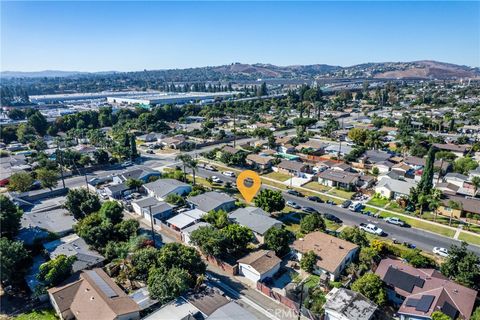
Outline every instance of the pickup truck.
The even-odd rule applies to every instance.
[[[405,224],[402,220],[396,217],[388,217],[384,219],[386,222],[392,224],[400,226],[404,226]]]
[[[381,236],[383,235],[383,230],[373,224],[369,224],[361,223],[359,227],[359,229],[364,230],[364,231],[369,233],[374,234]]]

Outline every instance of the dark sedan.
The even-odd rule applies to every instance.
[[[326,213],[326,214],[323,215],[324,218],[328,220],[339,224],[343,223],[343,221],[339,218],[334,215]]]
[[[309,196],[307,199],[311,201],[319,203],[323,203],[324,202],[320,197],[316,196]]]

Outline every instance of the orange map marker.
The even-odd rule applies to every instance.
[[[250,203],[259,190],[261,186],[261,180],[259,175],[255,172],[251,170],[245,170],[239,174],[236,181],[238,190],[239,190],[246,201]],[[246,180],[251,180],[252,184],[248,186],[244,185]]]

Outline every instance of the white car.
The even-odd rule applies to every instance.
[[[295,209],[300,209],[301,207],[301,206],[297,204],[293,201],[288,201],[287,200],[286,205]]]
[[[222,174],[229,177],[235,177],[235,173],[231,171],[224,171]]]
[[[438,247],[434,247],[433,249],[433,253],[443,257],[448,257],[449,253],[448,255],[448,250],[446,248]]]
[[[211,178],[214,183],[222,183],[222,180],[216,176],[212,176]]]
[[[404,226],[404,222],[400,219],[396,217],[388,217],[384,219],[386,222],[392,224],[400,226]]]
[[[383,235],[383,230],[373,224],[367,224],[361,223],[359,227],[360,229],[365,231],[369,233],[381,236]]]

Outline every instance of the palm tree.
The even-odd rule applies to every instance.
[[[480,177],[478,176],[474,176],[472,179],[472,183],[474,187],[474,192],[473,197],[476,197],[477,192],[480,187]]]
[[[449,226],[451,226],[451,224],[453,216],[453,210],[461,210],[462,206],[461,203],[457,202],[458,201],[449,200],[448,202],[448,206],[451,210],[450,213]]]
[[[382,133],[378,131],[372,131],[371,133],[370,131],[367,139],[365,143],[367,147],[369,147],[375,150],[376,149],[381,149],[384,145],[383,141],[382,140]]]
[[[188,154],[182,153],[184,154],[180,154],[174,159],[177,161],[181,161],[183,166],[184,180],[185,182],[186,180],[186,168],[191,161],[192,161],[192,157]]]
[[[193,184],[195,187],[196,181],[196,172],[198,164],[198,161],[192,158],[189,162],[188,165],[188,167],[192,170],[193,180]]]
[[[429,197],[429,209],[433,211],[434,213],[434,221],[436,221],[438,211],[437,213],[438,206],[439,208],[441,204],[442,192],[438,189],[434,189],[436,188],[432,189],[431,193]]]

